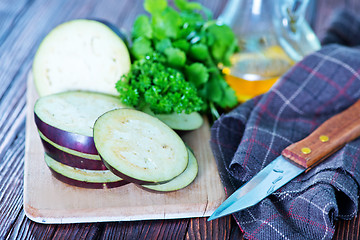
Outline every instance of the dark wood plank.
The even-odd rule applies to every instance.
[[[343,220],[337,221],[335,225],[336,229],[333,239],[335,240],[350,239],[356,240],[359,239],[360,233],[360,228],[359,213],[358,216],[351,220]]]
[[[183,239],[186,233],[188,224],[190,220],[188,219],[175,219],[171,220],[156,220],[148,221],[150,220],[131,222],[107,223],[101,236],[100,239],[170,239]]]
[[[26,93],[26,85],[20,81],[15,81],[11,89],[4,94],[3,98],[0,104],[0,112],[2,113],[0,117],[0,139],[3,139],[0,143],[0,162],[4,161],[3,157],[9,147],[13,142],[19,131],[24,132],[25,108],[26,104],[26,99],[23,97]]]
[[[55,233],[52,237],[52,239],[67,239],[71,240],[84,239],[89,239],[87,240],[95,239],[99,236],[102,229],[102,225],[99,223],[85,223],[83,224],[73,224],[57,225],[57,228]]]
[[[3,9],[0,13],[0,45],[1,45],[12,30],[14,25],[15,25],[17,20],[21,17],[23,13],[31,3],[31,1],[27,0],[19,0],[15,2],[11,0],[2,0],[1,3],[1,9]]]
[[[189,224],[188,230],[186,235],[186,239],[196,240],[203,239],[228,239],[230,234],[231,224],[231,218],[233,217],[227,216],[229,217],[225,217],[211,221],[207,221],[207,218],[196,218],[191,220]]]
[[[20,211],[19,215],[18,215],[13,227],[10,230],[9,234],[7,235],[7,239],[51,239],[54,234],[56,227],[49,225],[41,225],[37,226],[38,224],[31,221],[26,217],[24,211]]]
[[[0,169],[1,173],[0,184],[0,239],[1,239],[9,233],[13,227],[18,215],[22,210],[22,200],[23,172],[23,167],[24,149],[23,145],[25,137],[24,132],[21,132],[16,138],[14,142],[10,146],[6,153],[1,160],[3,160],[0,164]]]

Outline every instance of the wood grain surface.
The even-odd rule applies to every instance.
[[[327,120],[322,124],[307,137],[285,148],[282,152],[283,156],[306,168],[311,168],[315,166],[337,151],[347,143],[359,137],[360,135],[360,100],[359,100],[351,106],[351,107]]]
[[[102,18],[111,22],[124,29],[129,31],[136,15],[144,12],[141,0],[86,0],[82,1],[74,0],[0,0],[0,134],[0,239],[242,239],[242,232],[230,216],[208,222],[203,218],[195,218],[160,220],[83,223],[71,224],[40,224],[32,221],[26,217],[23,207],[24,165],[25,151],[25,132],[27,77],[36,50],[42,39],[52,28],[61,23],[76,18]],[[312,0],[308,18],[319,37],[323,37],[333,13],[338,9],[343,7],[351,9],[358,13],[360,9],[360,0]],[[336,231],[333,239],[359,239],[359,231],[360,227],[359,216],[349,221],[336,221]],[[228,0],[200,0],[200,2],[213,11],[216,18]]]

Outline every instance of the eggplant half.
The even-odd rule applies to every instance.
[[[76,90],[83,90],[100,92],[114,95],[118,95],[114,85],[122,75],[128,73],[131,64],[130,57],[127,47],[122,38],[114,28],[103,22],[85,19],[75,19],[61,24],[54,28],[42,41],[35,55],[32,69],[34,81],[39,96],[43,96],[65,91]]]

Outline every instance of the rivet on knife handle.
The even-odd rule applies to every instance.
[[[330,155],[338,150],[349,142],[360,136],[360,99],[356,103],[344,111],[327,120],[312,133],[307,137],[302,140],[291,145],[282,151],[282,155],[287,158],[306,168],[309,168],[319,163]]]

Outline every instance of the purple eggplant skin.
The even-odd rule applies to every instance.
[[[81,181],[69,178],[57,172],[50,168],[49,168],[53,176],[60,181],[67,184],[78,187],[92,189],[106,189],[118,187],[123,186],[129,183],[128,181],[122,180],[113,182],[101,183],[96,183]]]
[[[101,160],[97,160],[85,158],[71,154],[57,148],[50,143],[45,140],[41,138],[42,143],[45,151],[50,157],[59,162],[65,165],[81,169],[92,170],[107,170],[106,166],[104,164]]]
[[[107,168],[108,169],[114,174],[123,179],[129,182],[139,185],[153,185],[162,184],[171,181],[171,180],[160,182],[155,182],[140,180],[135,178],[129,177],[131,176],[126,175],[123,173],[114,168],[100,156],[103,162]]]
[[[66,131],[60,129],[50,125],[44,122],[38,117],[36,113],[34,113],[35,124],[40,132],[50,140],[55,143],[59,145],[82,153],[91,154],[97,155],[98,153],[94,143],[93,137],[87,136]]]

